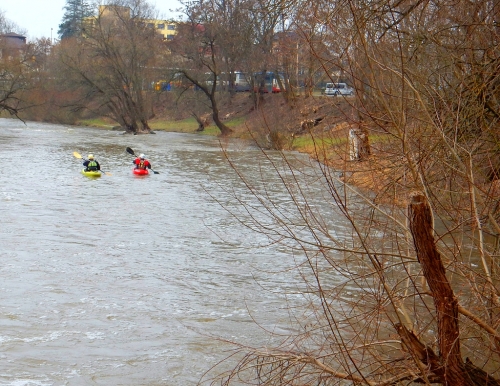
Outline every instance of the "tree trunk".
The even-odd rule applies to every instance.
[[[212,118],[214,122],[221,132],[221,136],[227,136],[234,132],[233,131],[233,130],[224,124],[220,119],[218,113],[216,114],[214,110]]]
[[[134,135],[138,133],[138,127],[136,122],[134,121],[132,121],[132,122],[126,125],[126,126]]]
[[[403,344],[412,355],[415,360],[420,362],[424,365],[419,368],[427,367],[430,371],[425,375],[428,381],[433,384],[435,383],[446,384],[444,380],[446,367],[441,363],[441,359],[437,356],[431,348],[420,342],[416,335],[401,324],[396,324],[395,326]],[[464,370],[466,374],[467,385],[480,386],[500,386],[500,382],[495,379],[483,370],[476,367],[467,357],[464,366]],[[462,385],[453,379],[449,379],[448,385]],[[418,383],[425,383],[424,377],[419,377],[421,378],[414,380]]]
[[[194,112],[192,112],[192,114],[197,122],[198,124],[197,132],[201,132],[204,131],[205,127],[207,127],[209,124],[209,120],[200,116],[199,116]]]
[[[214,95],[211,95],[210,97],[212,108],[212,118],[215,124],[219,129],[221,132],[221,136],[227,136],[234,132],[233,131],[233,130],[227,126],[220,120],[218,107],[217,102]]]
[[[142,126],[141,131],[141,133],[151,133],[151,129],[147,120],[144,119],[140,121]]]
[[[184,69],[179,71],[190,81],[202,90],[209,99],[211,104],[213,122],[214,122],[221,132],[221,136],[227,136],[234,132],[222,122],[219,116],[219,112],[218,105],[216,98],[217,82],[217,78],[214,73],[214,75],[212,87],[209,89],[205,84],[201,83],[196,79],[188,74]]]
[[[476,367],[469,361],[463,362],[460,350],[460,334],[458,316],[458,303],[450,284],[446,276],[446,272],[439,253],[435,245],[432,215],[431,209],[425,196],[420,192],[415,192],[410,197],[410,203],[408,209],[409,225],[417,255],[434,300],[438,329],[438,337],[439,357],[431,349],[420,342],[414,334],[401,325],[395,325],[404,343],[413,356],[428,366],[433,373],[437,375],[443,385],[450,386],[487,385],[499,385],[498,381],[490,377],[482,370]]]
[[[351,129],[349,133],[349,141],[350,159],[352,160],[361,161],[366,159],[371,153],[369,142],[368,134],[366,129],[359,128],[355,129]]]

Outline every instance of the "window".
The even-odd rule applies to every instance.
[[[165,29],[165,24],[161,23],[163,24],[158,24],[157,27],[157,29]]]
[[[169,30],[175,30],[175,25],[168,25],[167,28]]]
[[[173,40],[175,36],[176,35],[167,35],[167,40]]]
[[[154,28],[154,23],[149,23],[146,25],[150,28]]]

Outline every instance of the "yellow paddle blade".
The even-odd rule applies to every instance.
[[[108,172],[104,172],[100,171],[103,173],[108,176],[112,176],[112,174]]]

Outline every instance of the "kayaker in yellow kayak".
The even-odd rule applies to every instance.
[[[83,166],[85,166],[85,172],[94,171],[99,171],[100,169],[100,165],[97,160],[96,161],[93,154],[89,154],[87,158],[89,158],[83,162]]]

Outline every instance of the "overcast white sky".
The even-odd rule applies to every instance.
[[[0,0],[0,9],[8,20],[15,23],[20,27],[27,31],[28,40],[44,37],[53,38],[58,38],[57,32],[64,13],[63,8],[66,4],[66,0]],[[176,0],[151,0],[150,4],[154,5],[160,14],[160,18],[170,19],[172,18],[177,19],[178,14],[170,12],[169,10],[179,8],[181,4]]]

